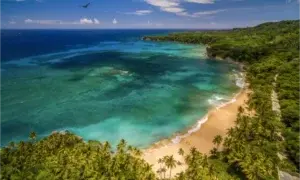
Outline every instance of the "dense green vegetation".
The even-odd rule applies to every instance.
[[[288,168],[289,171],[299,171],[299,68],[299,20],[293,21],[286,21],[265,23],[252,28],[243,28],[224,31],[193,32],[181,33],[175,33],[164,36],[159,36],[145,37],[144,40],[167,41],[174,41],[186,43],[199,43],[207,45],[207,55],[214,58],[231,59],[246,64],[247,79],[253,92],[250,98],[249,107],[257,112],[256,116],[252,117],[240,115],[237,121],[237,126],[229,130],[224,145],[224,154],[229,163],[238,167],[249,178],[254,176],[254,179],[269,179],[277,173],[276,166],[280,165],[283,169]],[[281,116],[272,111],[272,107],[271,94],[273,89],[278,93],[281,109]],[[277,155],[278,152],[288,157],[281,165]],[[272,85],[276,80],[276,88]],[[289,165],[290,160],[295,166]],[[251,165],[251,170],[246,168]],[[253,176],[251,171],[256,172]],[[279,77],[275,80],[275,76]]]
[[[185,163],[187,167],[186,171],[176,175],[174,179],[185,180],[214,179],[264,179],[269,180],[278,178],[278,169],[293,172],[299,172],[299,61],[299,21],[283,21],[275,23],[265,23],[252,28],[245,28],[222,31],[175,33],[164,36],[157,36],[145,37],[144,40],[169,41],[176,41],[186,43],[199,43],[207,45],[207,55],[211,57],[228,58],[244,63],[247,80],[252,91],[247,109],[240,107],[235,127],[228,130],[227,137],[216,136],[213,142],[217,145],[211,151],[211,157],[203,155],[193,148],[186,154],[181,149],[178,153],[184,157],[185,162],[177,162],[173,156],[166,156],[158,161],[162,165],[155,176],[151,166],[139,157],[141,152],[137,149],[126,145],[125,140],[121,141],[114,153],[109,144],[96,141],[85,142],[79,137],[70,133],[55,133],[39,141],[35,140],[35,133],[30,134],[32,140],[27,142],[12,143],[8,146],[1,149],[1,179],[148,179],[169,179],[172,174],[172,169]],[[271,96],[273,89],[278,95],[281,113],[272,110],[272,100]],[[248,114],[254,110],[255,114]]]
[[[116,152],[112,152],[109,142],[102,143],[95,141],[84,142],[81,138],[68,132],[64,133],[55,133],[39,141],[35,142],[35,134],[31,134],[31,141],[27,142],[12,143],[7,147],[1,149],[1,179],[23,180],[28,179],[28,180],[37,179],[43,180],[60,179],[96,179],[146,179],[148,180],[155,179],[155,175],[152,171],[152,167],[139,157],[142,153],[137,149],[126,145],[126,142],[123,140],[118,144]]]

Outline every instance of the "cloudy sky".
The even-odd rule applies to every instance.
[[[227,28],[247,26],[252,26],[263,22],[272,21],[277,21],[291,19],[299,19],[299,0],[1,0],[1,28],[8,28],[12,29],[19,28],[25,29],[32,28],[44,28],[48,29],[59,28],[59,29],[98,28],[161,28],[165,29],[170,28],[183,28],[204,29]],[[82,8],[81,6],[90,2],[89,8]]]

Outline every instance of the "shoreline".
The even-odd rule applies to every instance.
[[[165,146],[172,143],[175,144],[180,143],[181,139],[186,138],[192,134],[200,130],[202,125],[208,121],[211,111],[217,110],[235,102],[237,99],[237,97],[245,91],[249,91],[248,85],[246,81],[245,73],[244,69],[245,65],[243,63],[235,61],[231,58],[229,57],[225,58],[217,57],[219,56],[214,57],[210,57],[207,53],[207,48],[209,48],[208,44],[203,44],[206,50],[205,55],[206,58],[208,58],[219,61],[225,61],[238,65],[242,78],[240,78],[236,77],[236,86],[240,87],[239,91],[233,95],[233,96],[229,101],[211,108],[208,111],[201,119],[197,120],[195,124],[189,127],[188,127],[177,133],[175,133],[171,136],[167,138],[164,138],[152,144],[148,147],[142,149],[143,152],[147,152],[147,150],[155,148],[159,148],[161,146]],[[176,41],[172,41],[170,42],[175,42],[176,43]],[[177,43],[181,43],[182,42],[177,42]]]
[[[250,91],[245,82],[245,86],[236,93],[231,100],[208,111],[208,112],[204,117],[197,121],[195,125],[179,134],[176,134],[170,137],[171,138],[164,139],[153,144],[148,148],[144,149],[142,158],[147,162],[152,165],[155,172],[160,168],[160,164],[157,163],[158,159],[162,157],[168,155],[173,155],[175,159],[183,163],[184,163],[183,157],[178,154],[178,150],[181,148],[187,153],[189,152],[190,148],[195,147],[199,151],[204,154],[208,155],[210,150],[214,147],[214,144],[212,143],[213,139],[216,135],[226,136],[227,129],[235,126],[235,122],[238,111],[238,107],[241,106],[245,107],[248,100],[248,93],[252,91]],[[175,175],[185,170],[187,166],[183,164],[182,166],[178,166],[172,170],[174,176]]]

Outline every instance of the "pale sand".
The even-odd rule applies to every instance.
[[[152,146],[151,148],[144,150],[143,158],[150,164],[153,165],[153,169],[155,172],[160,168],[160,164],[157,163],[158,159],[166,155],[173,155],[175,159],[183,163],[184,159],[178,153],[179,148],[184,149],[185,153],[188,153],[191,147],[195,147],[202,153],[209,155],[210,150],[214,147],[214,144],[212,143],[213,139],[216,135],[220,135],[225,136],[228,129],[234,126],[238,111],[238,107],[241,106],[245,107],[248,99],[248,94],[250,93],[250,89],[245,88],[235,97],[236,101],[226,105],[226,106],[220,108],[216,108],[212,110],[208,113],[208,118],[206,122],[202,124],[200,129],[186,137],[181,139],[180,143],[175,144],[168,140],[164,140]],[[187,166],[183,165],[172,170],[172,176],[184,170]],[[169,172],[167,172],[165,177],[169,177]]]

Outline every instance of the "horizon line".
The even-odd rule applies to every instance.
[[[252,26],[248,26],[244,27],[240,27],[224,28],[0,28],[0,30],[229,30],[237,28],[241,28],[254,27]]]

